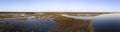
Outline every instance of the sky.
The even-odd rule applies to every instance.
[[[0,0],[0,11],[11,12],[9,11],[16,12],[22,12],[20,11],[25,12],[27,12],[25,11],[30,12],[120,12],[120,0]]]

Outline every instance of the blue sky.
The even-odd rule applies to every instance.
[[[113,11],[117,12],[120,11],[120,0],[0,0],[0,11],[37,11],[42,12],[46,11],[49,12],[53,11],[60,12],[65,12],[63,11],[67,12],[65,11],[70,12],[94,12],[99,11],[97,12],[102,11],[106,11],[110,12]]]

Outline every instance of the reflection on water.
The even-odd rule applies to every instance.
[[[0,21],[0,32],[92,32],[92,29],[91,22],[87,20],[86,21],[84,20],[78,20],[65,17],[59,16],[60,17],[46,16],[35,16],[37,17],[32,16],[30,17],[26,17],[12,18],[1,18]]]
[[[94,31],[97,32],[120,32],[120,14],[115,14],[113,15],[112,13],[113,17],[107,17],[112,15],[110,14],[111,15],[107,15],[108,13],[104,15],[98,16],[98,18],[94,17],[96,19],[90,19],[93,18],[93,16],[100,15],[101,13],[100,14],[98,13],[93,14],[95,13],[89,13],[85,14],[87,13],[83,14],[85,13],[81,14],[81,12],[77,18],[75,15],[75,17],[69,15],[73,15],[72,14],[71,11],[70,14],[65,12],[66,13],[63,13],[62,17],[60,12],[60,15],[57,11],[56,13],[24,13],[26,14],[22,13],[24,14],[20,13],[1,13],[0,18],[0,32],[93,32],[93,31],[93,27],[95,30]],[[10,17],[18,17],[16,18],[9,18]],[[86,17],[82,16],[84,15],[88,16]],[[23,17],[25,16],[30,16],[28,17]],[[68,14],[68,15],[64,15],[64,14]],[[4,18],[5,17],[6,17],[8,18]],[[75,14],[76,16],[76,12]],[[103,12],[102,14],[104,14]],[[74,12],[73,14],[74,15]],[[23,16],[20,16],[21,15]],[[34,17],[35,16],[37,17]]]
[[[120,14],[117,14],[117,17],[116,14],[109,14],[107,15],[103,15],[97,16],[95,20],[93,20],[93,26],[95,30],[95,32],[120,32],[120,15],[119,17]]]
[[[5,19],[7,20],[3,19],[0,21],[0,30],[4,30],[7,32],[7,31],[10,32],[14,32],[19,31],[24,32],[22,31],[27,32],[33,32],[31,31],[36,32],[46,32],[50,29],[54,27],[55,22],[54,18],[45,16],[36,18],[35,17],[33,18],[28,18],[20,20],[18,19]],[[2,31],[2,32],[3,32],[4,31]]]
[[[89,20],[90,19],[93,24],[92,28],[93,27],[95,31],[96,32],[120,32],[120,14],[105,14],[93,17],[89,17],[81,16],[74,16],[66,15],[66,14],[62,16],[64,16],[70,18],[82,20]]]

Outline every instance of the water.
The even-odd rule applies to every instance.
[[[93,29],[94,27],[95,32],[120,32],[120,17],[118,16],[119,17],[112,15],[107,16],[105,15],[106,16],[103,15],[101,16],[96,17],[93,21],[92,19],[93,25]]]
[[[19,31],[19,32],[49,32],[49,30],[50,30],[55,27],[55,23],[56,22],[54,17],[50,17],[50,16],[40,16],[40,17],[26,17],[26,19],[15,19],[16,18],[2,19],[2,20],[0,20],[0,32],[2,31],[6,31],[7,32],[8,31],[8,32],[16,32],[16,31]],[[119,16],[117,17],[116,16],[99,16],[94,18],[96,18],[91,21],[93,25],[93,28],[94,28],[95,32],[120,32],[120,17]],[[86,19],[87,20],[88,20],[87,17],[82,17],[82,20]],[[79,18],[76,17],[70,17],[74,19],[77,19],[78,20]],[[89,17],[89,19],[92,17]],[[66,27],[68,27],[67,25]],[[79,28],[78,26],[77,28]],[[66,29],[65,27],[64,29]],[[71,23],[70,24],[71,24]],[[74,23],[73,23],[74,24]],[[75,25],[74,26],[75,26]],[[62,27],[62,26],[61,26]],[[87,27],[87,26],[86,26]],[[74,28],[73,28],[74,29]],[[84,28],[83,28],[84,29]],[[58,29],[59,30],[59,29]]]
[[[89,20],[90,19],[93,25],[93,27],[95,31],[96,32],[120,32],[120,14],[104,14],[106,15],[101,15],[93,17],[86,17],[82,16],[84,17],[80,16],[74,16],[62,15],[69,18],[71,18],[81,20]],[[94,18],[94,19],[93,20],[93,18]]]
[[[0,30],[5,30],[11,32],[21,31],[28,32],[33,32],[31,31],[38,32],[49,32],[47,31],[54,27],[55,23],[55,21],[53,17],[45,16],[41,17],[35,18],[29,18],[22,20],[13,19],[7,20],[1,20],[0,23]]]

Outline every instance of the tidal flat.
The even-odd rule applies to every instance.
[[[92,26],[92,24],[91,20],[80,20],[64,17],[60,15],[62,14],[66,14],[74,16],[94,16],[102,14],[110,14],[108,13],[98,13],[92,12],[88,13],[84,12],[0,12],[0,32],[93,32],[94,30]]]

